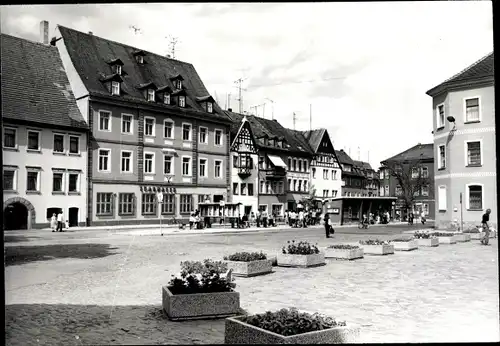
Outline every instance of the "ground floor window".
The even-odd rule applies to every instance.
[[[163,201],[161,207],[161,213],[164,214],[174,214],[175,212],[175,195],[171,194],[163,194]]]
[[[96,198],[96,214],[99,215],[111,215],[112,213],[112,193],[97,193]]]
[[[154,193],[143,193],[142,198],[142,215],[152,215],[156,214],[156,197]]]
[[[134,214],[135,198],[135,197],[134,193],[120,193],[119,196],[119,215],[130,215]]]
[[[483,190],[481,185],[470,185],[467,187],[468,193],[468,209],[471,210],[482,210],[483,208]]]
[[[180,213],[185,213],[183,214],[190,213],[193,209],[193,196],[188,194],[181,194],[180,197]]]
[[[46,208],[46,218],[47,220],[51,220],[52,216],[55,214],[56,218],[61,211],[62,213],[62,208],[56,207]]]
[[[268,205],[266,204],[261,204],[260,206],[259,204],[259,209],[261,212],[269,210],[268,209]]]
[[[283,204],[272,204],[272,214],[274,214],[278,216],[282,216],[283,214]]]

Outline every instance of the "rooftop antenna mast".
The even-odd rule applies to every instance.
[[[175,59],[175,51],[177,43],[179,43],[179,42],[178,38],[171,35],[164,37],[168,39],[169,39],[169,46],[170,54],[169,54],[172,59]]]
[[[231,107],[231,93],[228,93],[227,96],[227,105],[226,109],[232,108]]]
[[[139,34],[141,33],[141,29],[140,28],[135,26],[136,25],[131,25],[130,24],[129,29],[132,29],[133,30],[135,35]]]
[[[293,112],[293,118],[292,116],[293,124],[293,129],[296,130],[296,123],[297,117],[295,112]]]
[[[310,127],[310,131],[312,131],[312,104],[310,104],[310,113],[309,111],[310,115],[309,113]]]
[[[241,115],[242,111],[243,102],[242,97],[242,90],[245,91],[247,90],[245,89],[243,89],[241,85],[244,80],[247,80],[246,79],[240,78],[233,83],[237,84],[238,92],[238,97],[237,101],[239,101],[239,112]]]
[[[266,100],[270,101],[272,105],[272,115],[271,119],[274,120],[274,103],[276,103],[272,100],[268,98],[266,98]]]

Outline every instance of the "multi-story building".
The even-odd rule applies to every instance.
[[[1,36],[1,77],[3,136],[3,178],[4,230],[41,228],[48,227],[53,214],[62,211],[65,220],[72,226],[85,225],[87,214],[87,136],[88,128],[78,108],[56,47],[48,45],[48,31],[42,30],[42,43],[34,42],[3,34]]]
[[[379,170],[381,185],[380,190],[381,196],[388,196],[397,197],[397,200],[392,211],[394,217],[396,213],[405,220],[409,211],[418,217],[423,211],[428,219],[435,219],[435,214],[434,209],[435,205],[434,190],[434,153],[433,144],[420,144],[420,143],[396,155],[381,162],[381,166]],[[412,201],[407,211],[405,200]],[[404,188],[411,190],[410,194],[404,192]]]
[[[92,225],[140,223],[160,223],[161,219],[176,217],[186,219],[200,202],[227,200],[230,181],[229,152],[229,119],[209,94],[192,64],[172,59],[126,45],[64,27],[58,26],[55,37],[51,43],[57,46],[78,104],[92,131],[92,136],[89,145],[89,169],[88,214]]]
[[[440,228],[459,227],[462,220],[465,228],[479,224],[486,209],[491,208],[490,221],[497,227],[497,197],[495,125],[494,52],[492,52],[456,75],[427,91],[427,95],[432,96],[434,146],[436,161],[435,169],[436,211],[436,226]]]
[[[364,191],[363,186],[365,179],[364,175],[362,173],[358,168],[356,164],[346,152],[342,149],[335,151],[342,168],[342,196],[353,197],[358,197],[363,195],[367,191]]]
[[[357,160],[353,160],[355,166],[354,166],[357,172],[361,173],[364,178],[362,181],[361,188],[363,190],[361,193],[362,196],[378,196],[379,188],[379,180],[377,175],[375,171],[368,162],[361,161]]]
[[[342,170],[327,130],[325,129],[316,129],[309,131],[303,131],[302,135],[307,139],[314,154],[310,167],[311,173],[310,172],[311,189],[314,189],[315,193],[314,197],[322,201],[328,198],[342,196]]]

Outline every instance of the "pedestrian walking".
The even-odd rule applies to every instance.
[[[422,225],[425,225],[426,220],[425,213],[426,212],[422,211],[421,216],[421,221]]]
[[[327,212],[324,217],[324,222],[325,232],[326,238],[330,238],[330,234],[332,234],[333,236],[334,231],[332,225],[331,227],[329,215]]]
[[[61,210],[57,216],[57,232],[63,232],[63,224],[64,220],[62,211]]]
[[[304,214],[303,210],[300,210],[298,214],[299,223],[299,227],[305,227],[304,220]]]
[[[486,214],[483,214],[481,223],[482,225],[483,231],[485,234],[483,238],[481,239],[481,243],[484,245],[489,245],[490,230],[488,222],[489,222],[489,216],[491,212],[491,209],[488,208],[485,213]]]
[[[50,226],[52,230],[52,232],[55,232],[57,228],[57,217],[55,213],[53,213],[53,214],[50,221]]]
[[[267,210],[263,210],[261,216],[262,214],[262,226],[265,228],[267,228],[268,222],[268,214]]]

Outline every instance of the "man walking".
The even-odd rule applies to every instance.
[[[324,222],[325,232],[326,238],[330,238],[330,226],[331,228],[329,215],[327,212],[324,217]]]
[[[489,216],[491,212],[491,209],[487,209],[485,214],[484,215],[483,213],[481,225],[482,224],[483,231],[485,234],[481,242],[484,245],[489,245],[490,230],[488,222],[489,222]]]
[[[62,211],[60,211],[57,216],[57,232],[63,232],[63,224],[64,218],[63,220],[63,215]]]
[[[301,228],[305,227],[304,222],[304,211],[301,209],[298,214],[299,224],[298,222],[299,226],[297,227],[303,227]]]

